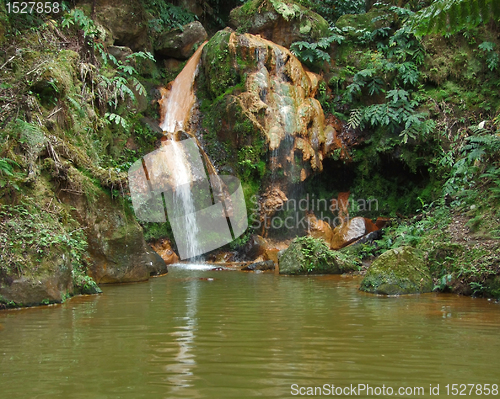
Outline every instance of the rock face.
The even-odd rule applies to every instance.
[[[71,260],[69,256],[56,252],[50,258],[46,258],[40,268],[37,274],[33,276],[23,276],[10,281],[5,282],[0,285],[0,301],[5,303],[14,302],[19,306],[29,306],[41,304],[56,303],[60,302],[73,293],[73,284]]]
[[[88,251],[91,255],[90,268],[91,277],[99,284],[145,281],[152,275],[167,273],[166,263],[145,242],[141,226],[137,223],[133,215],[127,213],[116,206],[113,206],[111,198],[102,191],[93,202],[82,196],[63,194],[61,199],[75,208],[75,217],[86,229],[88,244]]]
[[[354,264],[344,259],[337,253],[328,249],[327,245],[321,240],[316,239],[307,236],[294,239],[288,248],[283,252],[279,258],[279,273],[284,275],[307,274],[338,274],[356,269]]]
[[[124,2],[120,0],[102,0],[96,3],[95,15],[97,20],[111,32],[114,40],[114,44],[120,46],[125,45],[136,51],[143,51],[150,48],[150,44],[147,34],[147,24],[145,12],[141,2],[137,0],[133,0]],[[85,0],[84,3],[91,5],[93,1]]]
[[[167,239],[162,239],[150,244],[154,251],[162,258],[166,265],[173,264],[179,262],[179,258],[177,254],[172,249],[170,241]]]
[[[238,34],[227,29],[217,33],[205,46],[202,57],[203,77],[202,94],[213,102],[210,114],[205,116],[205,124],[213,126],[219,142],[227,142],[233,148],[239,149],[250,146],[256,159],[259,159],[259,150],[263,154],[270,150],[270,167],[276,180],[283,179],[294,182],[302,181],[314,171],[322,171],[322,159],[334,148],[327,143],[333,143],[336,132],[332,126],[326,125],[323,111],[319,102],[314,98],[319,84],[319,77],[312,73],[306,72],[299,61],[288,49],[260,37],[249,34]]]
[[[372,293],[387,295],[415,294],[422,293],[431,292],[433,287],[433,282],[429,271],[423,260],[415,249],[411,247],[403,247],[390,250],[384,253],[370,266],[365,277],[361,283],[360,290]]]
[[[230,16],[229,25],[233,28],[241,32],[247,32],[253,34],[258,34],[271,41],[285,47],[289,47],[293,42],[300,41],[306,41],[310,42],[317,41],[328,34],[328,23],[321,16],[298,4],[291,1],[267,0],[254,0],[232,10]]]
[[[161,34],[155,43],[155,53],[163,57],[171,57],[179,59],[187,59],[195,52],[195,45],[199,45],[205,41],[207,37],[207,33],[201,23],[197,21],[185,25],[182,29],[177,29]]]

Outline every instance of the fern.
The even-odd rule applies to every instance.
[[[105,116],[106,120],[107,118],[108,123],[114,122],[115,124],[120,125],[125,129],[128,129],[128,124],[126,120],[124,118],[117,114],[113,113],[106,113]]]
[[[349,117],[348,124],[349,128],[355,129],[361,126],[361,125],[363,121],[363,113],[362,109],[353,109],[350,114],[350,119]]]
[[[496,20],[500,19],[500,5],[498,0],[437,0],[428,7],[424,8],[409,19],[408,24],[410,28],[416,35],[421,36],[433,33],[442,34],[453,34],[465,28],[472,28],[482,23],[487,23],[492,19]]]

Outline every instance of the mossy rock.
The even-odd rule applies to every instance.
[[[485,287],[483,291],[485,297],[492,297],[498,299],[500,299],[500,277],[499,275],[488,278],[487,280],[486,280],[484,285]]]
[[[384,253],[370,266],[365,277],[361,283],[360,290],[372,293],[387,295],[417,294],[422,293],[431,292],[433,288],[433,282],[429,270],[418,251],[411,247],[406,246],[390,250]]]
[[[215,98],[223,95],[226,91],[239,83],[239,76],[233,65],[229,47],[229,42],[231,35],[229,28],[216,33],[204,47],[202,57],[202,63],[204,68],[205,82],[205,90],[210,97]]]
[[[259,34],[265,38],[285,47],[289,47],[293,42],[300,41],[305,41],[312,42],[317,41],[321,38],[327,36],[329,27],[328,23],[324,18],[305,7],[292,1],[270,0],[254,0],[248,2],[241,6],[236,8],[231,11],[229,25],[240,32],[246,32],[254,34]]]
[[[339,274],[357,269],[356,264],[339,252],[330,250],[322,239],[316,239],[310,236],[295,238],[290,245],[282,254],[279,258],[279,273],[285,275],[312,274]]]
[[[362,34],[362,32],[355,32],[366,30],[370,32],[380,28],[389,27],[395,22],[394,13],[390,12],[382,6],[381,8],[374,8],[368,12],[363,14],[346,14],[341,16],[335,23],[336,27],[344,30],[349,29],[350,34],[353,36],[358,36]]]
[[[43,65],[43,67],[34,80],[32,88],[40,97],[43,105],[44,100],[50,100],[56,98],[62,98],[73,90],[76,79],[76,65],[79,58],[79,54],[71,50],[61,50],[56,59]]]

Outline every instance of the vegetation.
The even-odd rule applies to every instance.
[[[381,2],[332,0],[287,2],[275,0],[263,3],[256,0],[245,3],[241,10],[248,23],[261,6],[277,12],[286,21],[299,20],[299,30],[316,29],[309,39],[290,44],[290,50],[304,65],[319,74],[318,97],[329,121],[338,118],[345,127],[336,137],[343,144],[323,162],[324,173],[310,173],[303,184],[296,176],[291,183],[299,199],[302,192],[315,193],[318,198],[335,198],[340,191],[350,191],[351,198],[378,199],[379,207],[366,213],[353,209],[351,216],[394,217],[381,240],[334,254],[323,243],[306,236],[294,241],[300,247],[301,273],[321,272],[328,264],[348,265],[348,258],[358,261],[407,245],[423,253],[436,290],[500,297],[498,246],[500,235],[500,93],[500,46],[499,33],[500,5],[494,0],[385,1]],[[250,121],[238,96],[245,91],[249,82],[245,73],[258,65],[249,54],[232,54],[231,33],[224,29],[231,9],[244,2],[200,1],[200,10],[183,8],[160,0],[141,0],[147,43],[133,51],[117,45],[112,55],[113,35],[96,19],[90,6],[63,2],[60,15],[8,15],[0,5],[0,74],[0,201],[1,279],[55,272],[47,263],[54,254],[67,254],[77,293],[95,289],[89,271],[88,237],[74,207],[58,202],[67,192],[79,196],[94,210],[102,193],[109,193],[122,217],[132,216],[126,173],[131,165],[160,144],[154,127],[158,110],[152,105],[157,97],[156,86],[165,84],[176,74],[154,58],[154,38],[171,29],[180,29],[189,22],[199,20],[214,34],[203,52],[214,62],[205,64],[197,82],[201,116],[197,136],[219,171],[239,176],[249,210],[251,197],[262,193],[271,175],[267,140]],[[147,240],[172,236],[170,224],[143,224]],[[232,246],[242,248],[252,231]],[[275,175],[285,177],[284,170],[276,170]],[[257,118],[264,118],[265,108]]]

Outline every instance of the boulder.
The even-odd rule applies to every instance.
[[[109,54],[116,58],[117,61],[121,61],[124,64],[129,64],[131,63],[135,68],[136,64],[136,63],[134,59],[126,58],[129,56],[133,54],[133,52],[129,47],[123,46],[116,46],[112,45],[107,47]]]
[[[207,33],[202,25],[199,21],[195,21],[181,27],[183,29],[175,29],[161,34],[155,42],[154,49],[156,54],[165,57],[171,57],[179,59],[189,59],[196,49],[195,46],[203,43],[207,37]]]
[[[324,241],[309,236],[296,238],[292,241],[290,245],[279,257],[279,273],[284,275],[307,274],[338,274],[357,269],[355,264],[337,252],[329,249]]]
[[[248,2],[243,5],[232,10],[230,14],[229,25],[240,32],[247,32],[253,34],[257,34],[275,43],[288,48],[293,42],[300,41],[314,42],[327,35],[329,27],[328,23],[324,18],[305,7],[292,1],[280,1],[254,0]]]
[[[264,254],[267,244],[266,240],[262,237],[258,235],[254,234],[251,235],[244,248],[243,252],[246,258],[255,260],[258,257]]]
[[[146,14],[141,1],[137,0],[132,0],[124,2],[120,0],[102,0],[96,3],[95,15],[98,22],[111,32],[113,39],[115,45],[130,47],[134,51],[143,51],[151,48],[147,33],[147,23]],[[84,3],[92,6],[92,0],[85,0]]]
[[[60,303],[67,297],[73,294],[73,283],[71,259],[69,255],[66,255],[56,250],[51,256],[45,257],[39,268],[34,275],[23,275],[19,277],[6,279],[0,283],[0,303],[14,303],[18,306],[29,306],[53,303]]]
[[[273,270],[275,269],[275,265],[274,261],[270,260],[266,260],[268,261],[262,261],[253,263],[242,268],[241,270],[246,271],[253,271],[258,270],[262,271]]]
[[[127,212],[115,203],[106,192],[95,190],[94,197],[77,195],[67,192],[61,192],[58,197],[65,203],[75,208],[74,217],[85,228],[88,244],[88,251],[90,255],[89,267],[90,275],[98,284],[109,283],[118,283],[144,281],[148,280],[151,275],[167,273],[166,263],[145,242],[142,229],[133,215]]]
[[[166,239],[159,239],[149,244],[155,252],[162,258],[166,265],[174,264],[179,262],[179,258],[172,248],[170,240]]]
[[[333,230],[332,239],[330,242],[332,249],[339,249],[353,242],[361,237],[366,234],[366,230],[365,219],[361,217],[355,217],[345,222],[338,226]]]
[[[361,283],[360,290],[372,293],[387,295],[417,294],[422,293],[431,292],[433,288],[433,282],[428,268],[425,264],[422,258],[416,249],[407,246],[387,251],[378,257],[371,265]]]

